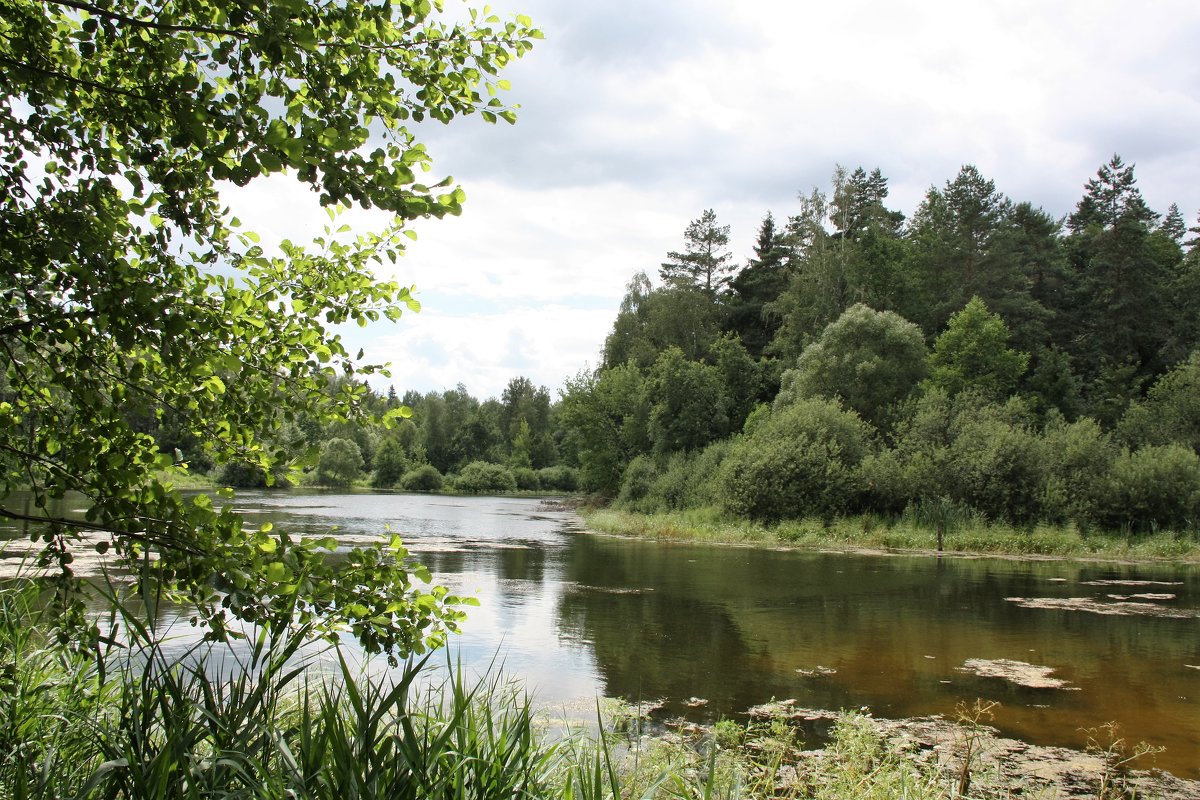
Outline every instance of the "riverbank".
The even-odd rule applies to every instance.
[[[706,788],[715,796],[790,798],[813,797],[829,800],[900,797],[945,800],[968,797],[978,800],[1023,797],[1044,800],[1111,800],[1134,797],[1161,800],[1200,800],[1200,781],[1188,780],[1154,769],[1154,748],[1124,740],[1116,726],[1103,726],[1089,733],[1090,743],[1086,751],[1036,745],[1002,736],[986,723],[994,705],[980,702],[962,707],[956,720],[933,716],[889,720],[874,717],[866,710],[836,712],[802,707],[787,699],[750,709],[745,725],[725,719],[710,727],[680,723],[655,736],[631,737],[630,746],[637,758],[623,765],[619,773],[627,796],[642,789],[665,770],[690,779],[691,796],[702,796]],[[828,732],[824,747],[812,748],[799,732],[815,725]]]
[[[937,530],[904,518],[890,519],[867,515],[825,521],[817,519],[791,520],[769,526],[726,516],[711,508],[646,515],[611,509],[583,509],[579,512],[589,529],[602,533],[668,541],[686,541],[779,548],[922,552],[937,553]],[[1165,531],[1145,534],[1125,534],[1082,530],[1075,526],[1038,525],[1026,528],[974,522],[946,530],[942,544],[945,552],[962,555],[1080,558],[1117,561],[1146,561],[1200,564],[1200,541],[1195,534]]]

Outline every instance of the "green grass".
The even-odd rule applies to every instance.
[[[889,519],[873,515],[863,515],[826,521],[815,519],[791,520],[768,526],[724,515],[712,507],[646,515],[611,509],[596,509],[582,512],[588,527],[600,532],[654,539],[795,548],[843,548],[936,551],[936,530],[906,517]],[[1077,526],[1042,525],[1023,527],[987,523],[970,518],[950,527],[945,536],[944,547],[947,552],[1005,555],[1034,555],[1118,560],[1200,562],[1200,540],[1192,533],[1166,532],[1127,535],[1119,533],[1080,530]]]

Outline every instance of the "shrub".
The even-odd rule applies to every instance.
[[[1038,518],[1046,476],[1044,462],[1045,457],[1041,438],[1025,426],[1011,423],[992,414],[981,414],[981,418],[962,424],[949,452],[950,482],[954,499],[980,511],[989,518],[1021,522]]]
[[[699,452],[678,453],[671,456],[663,469],[659,471],[650,486],[644,505],[656,511],[679,510],[716,504],[720,492],[718,476],[720,467],[729,451],[730,440],[722,440],[711,444]]]
[[[1105,482],[1118,451],[1112,440],[1094,420],[1087,418],[1068,424],[1060,418],[1048,423],[1043,434],[1046,479],[1042,504],[1043,516],[1046,520],[1062,524],[1072,520],[1082,525],[1096,521],[1103,498]]]
[[[432,465],[425,464],[405,473],[400,480],[400,487],[407,491],[436,491],[442,488],[444,481],[442,474]]]
[[[536,491],[542,488],[537,470],[527,467],[517,467],[511,470],[517,489],[525,491]]]
[[[1103,521],[1106,525],[1139,530],[1197,528],[1200,524],[1200,457],[1189,448],[1178,444],[1145,447],[1133,452],[1125,451],[1114,460],[1110,469],[1102,509]]]
[[[620,506],[632,511],[644,513],[652,513],[657,509],[649,506],[646,501],[650,493],[653,484],[658,475],[658,471],[652,459],[645,455],[640,455],[632,460],[623,474],[621,484],[616,503]]]
[[[852,507],[861,499],[862,491],[858,467],[872,449],[873,429],[852,412],[843,410],[836,402],[815,398],[797,400],[794,405],[774,411],[770,418],[756,428],[754,434],[740,439],[732,445],[721,469],[724,508],[733,514],[768,521],[807,515],[831,516]]]
[[[505,465],[482,461],[473,461],[463,468],[455,481],[455,488],[460,491],[477,494],[516,491],[517,484],[513,474]]]
[[[569,492],[577,490],[579,485],[578,471],[570,467],[561,466],[547,467],[538,470],[538,479],[542,489]]]
[[[243,462],[231,461],[221,466],[216,475],[215,480],[218,485],[236,488],[264,488],[267,484],[266,472],[260,467]]]

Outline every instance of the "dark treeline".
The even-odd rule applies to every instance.
[[[888,183],[878,170],[836,170],[830,191],[813,190],[785,222],[766,214],[749,260],[738,268],[728,250],[729,230],[708,210],[686,228],[682,250],[668,253],[656,288],[644,272],[633,277],[604,348],[602,366],[567,381],[560,412],[586,489],[643,512],[715,504],[736,515],[764,519],[955,507],[993,520],[1071,522],[1086,526],[1196,528],[1200,520],[1200,227],[1188,228],[1174,204],[1162,215],[1148,208],[1137,187],[1133,169],[1114,156],[1089,182],[1073,213],[1063,219],[1004,195],[972,165],[927,194],[910,218],[887,206]]]

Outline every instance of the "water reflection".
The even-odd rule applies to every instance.
[[[238,495],[237,506],[255,525],[268,521],[291,533],[324,535],[332,531],[347,544],[374,540],[396,531],[443,584],[480,600],[450,652],[470,668],[484,668],[499,656],[508,672],[524,679],[542,702],[589,717],[597,694],[666,702],[664,713],[708,720],[735,715],[772,698],[794,698],[802,705],[831,708],[868,706],[885,717],[953,713],[957,704],[983,698],[1003,703],[995,722],[1005,733],[1041,743],[1082,747],[1087,739],[1080,729],[1118,720],[1127,739],[1168,747],[1156,764],[1185,776],[1200,777],[1200,668],[1200,618],[1107,616],[1075,610],[1024,607],[1005,598],[1083,598],[1105,603],[1142,591],[1172,597],[1152,602],[1194,616],[1200,608],[1200,574],[1197,569],[1052,561],[854,555],[644,542],[583,533],[574,515],[546,510],[530,499],[452,498],[368,493],[258,492]],[[1069,689],[1034,689],[961,671],[967,659],[1009,659],[1053,667]],[[1114,582],[1149,580],[1171,585],[1137,587]],[[697,709],[685,703],[694,696],[709,701]],[[159,624],[176,621],[164,610]]]

